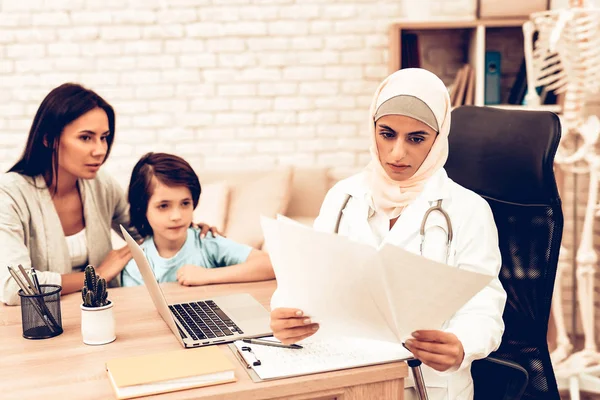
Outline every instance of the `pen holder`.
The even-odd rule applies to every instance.
[[[59,335],[63,332],[61,316],[60,294],[62,287],[58,285],[44,284],[39,286],[41,294],[37,295],[27,295],[20,289],[18,293],[21,299],[21,311],[22,317],[23,337],[27,339],[44,339],[53,337]]]

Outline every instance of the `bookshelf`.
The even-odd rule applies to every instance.
[[[469,64],[474,70],[474,93],[473,104],[478,105],[484,105],[485,93],[485,53],[489,50],[500,51],[502,56],[501,65],[501,98],[503,103],[506,98],[508,92],[512,86],[523,58],[523,41],[522,26],[527,18],[513,18],[507,19],[436,20],[419,22],[411,21],[398,21],[391,25],[389,35],[389,56],[388,67],[390,74],[402,68],[402,50],[408,34],[416,35],[419,39],[418,50],[421,60],[428,59],[421,62],[421,66],[431,70],[443,79],[447,85],[451,84],[458,69],[464,64]],[[448,45],[439,56],[423,57],[423,48],[436,40]]]

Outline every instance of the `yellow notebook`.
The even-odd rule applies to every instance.
[[[234,372],[235,368],[218,346],[209,346],[196,349],[185,349],[162,353],[114,359],[107,361],[106,366],[110,381],[118,399],[125,399],[148,395],[212,385],[237,381]]]

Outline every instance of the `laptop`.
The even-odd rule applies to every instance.
[[[128,246],[143,278],[146,287],[158,311],[162,318],[182,345],[186,348],[190,348],[229,342],[242,339],[259,337],[271,335],[269,312],[255,299],[248,293],[219,296],[187,303],[168,304],[149,264],[141,248],[121,225],[121,230]]]

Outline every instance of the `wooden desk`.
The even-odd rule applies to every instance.
[[[145,287],[109,289],[109,297],[114,303],[117,337],[115,343],[99,346],[90,346],[83,344],[80,331],[80,312],[81,295],[77,293],[65,296],[61,300],[62,318],[64,333],[54,338],[43,340],[27,340],[22,337],[21,314],[20,307],[0,306],[0,398],[37,399],[106,399],[115,398],[105,370],[105,361],[114,358],[181,349],[180,345],[157,312]],[[366,399],[403,399],[404,379],[408,373],[406,364],[401,362],[257,383],[252,382],[245,369],[225,345],[220,345],[221,349],[231,360],[236,367],[237,382],[153,396],[152,399],[191,399],[195,398],[227,400],[285,399],[289,400],[312,399],[339,399],[343,400]],[[168,302],[190,301],[220,294],[249,292],[268,309],[270,298],[275,288],[275,281],[257,283],[222,285],[190,288],[172,284],[162,285]]]

